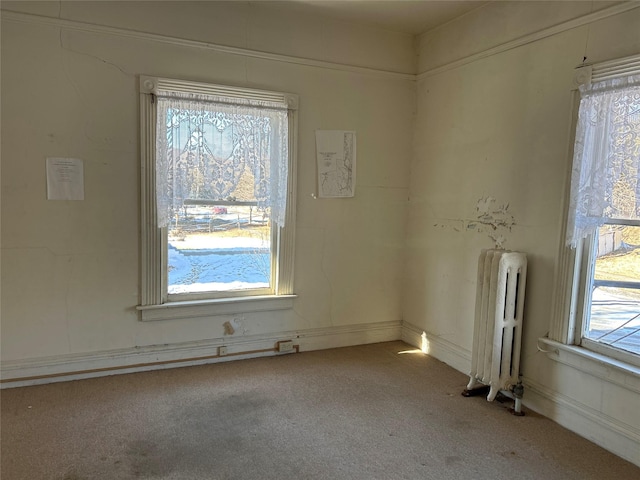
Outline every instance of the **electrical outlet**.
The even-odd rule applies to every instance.
[[[218,354],[219,356],[223,356],[227,355],[228,351],[227,350],[227,346],[220,346],[218,352]]]
[[[293,341],[289,340],[287,341],[282,341],[278,342],[277,347],[278,352],[281,353],[291,352],[294,350],[294,346]]]

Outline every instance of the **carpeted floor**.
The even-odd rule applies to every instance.
[[[639,480],[640,469],[530,411],[523,417],[510,416],[507,404],[460,396],[468,378],[400,341],[339,349],[126,375],[1,391],[1,480],[170,479],[476,479]]]

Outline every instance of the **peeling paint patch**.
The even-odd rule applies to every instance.
[[[451,229],[457,232],[461,232],[465,227],[465,221],[459,220],[446,220],[446,222],[444,223],[436,223],[432,226],[439,228],[446,229]]]
[[[500,205],[496,205],[496,199],[490,196],[486,197],[480,198],[476,204],[477,218],[478,223],[488,226],[495,230],[501,227],[508,229],[510,231],[515,222],[513,215],[509,211],[509,203]]]
[[[495,248],[498,249],[504,249],[504,243],[508,240],[502,235],[497,235],[489,234],[489,238],[491,238],[495,243]]]
[[[495,198],[491,196],[486,196],[479,199],[476,204],[475,209],[475,218],[471,219],[451,220],[447,220],[446,223],[435,223],[433,227],[450,229],[457,232],[469,231],[487,235],[494,243],[496,249],[503,249],[505,244],[508,239],[506,235],[516,223],[514,217],[509,210],[509,203],[497,204]]]

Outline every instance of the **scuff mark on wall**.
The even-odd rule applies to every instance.
[[[509,210],[509,203],[497,204],[495,198],[491,196],[488,196],[479,198],[475,207],[476,213],[473,219],[450,220],[446,223],[435,223],[433,227],[445,228],[450,229],[456,232],[471,231],[482,234],[486,234],[494,243],[496,249],[503,249],[505,244],[508,239],[505,235],[509,232],[516,223],[514,217]]]

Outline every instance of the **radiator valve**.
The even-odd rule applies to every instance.
[[[521,381],[517,381],[519,382],[513,387],[513,393],[516,398],[522,399],[524,391],[524,387]]]
[[[520,379],[517,384],[513,386],[512,390],[515,400],[515,404],[512,413],[517,416],[524,416],[524,412],[522,412],[521,406],[521,402],[524,392],[524,387]]]

